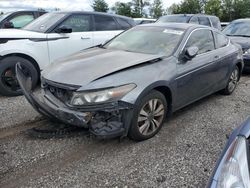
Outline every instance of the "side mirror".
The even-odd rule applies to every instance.
[[[54,31],[57,33],[72,33],[72,28],[70,28],[64,25],[61,26]]]
[[[12,22],[8,22],[8,21],[4,23],[4,28],[14,28],[14,24]]]
[[[193,58],[198,54],[199,48],[195,46],[191,47],[190,47],[186,49],[185,54],[185,58],[189,59],[189,60]]]

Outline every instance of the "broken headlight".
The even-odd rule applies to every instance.
[[[228,149],[225,156],[224,155],[225,159],[222,163],[221,170],[218,181],[218,186],[216,186],[220,188],[235,187],[244,188],[250,186],[249,172],[248,161],[248,145],[247,141],[244,137],[238,136],[233,142]]]
[[[76,106],[86,105],[95,103],[99,103],[106,102],[115,101],[120,99],[125,95],[136,87],[136,85],[134,84],[129,84],[121,86],[112,88],[108,88],[100,90],[90,91],[77,92],[73,93],[73,95],[70,104]]]

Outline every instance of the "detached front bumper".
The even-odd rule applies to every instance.
[[[24,74],[20,65],[18,63],[16,69],[16,73],[17,79],[24,94],[26,98],[36,111],[52,120],[55,120],[63,123],[81,127],[88,128],[90,132],[100,138],[111,138],[121,136],[126,136],[128,132],[129,127],[132,114],[133,105],[128,103],[120,102],[115,102],[111,104],[107,105],[107,104],[95,106],[91,106],[77,109],[70,107],[65,104],[49,92],[44,91],[43,95],[40,97],[35,96],[31,88],[31,79]]]

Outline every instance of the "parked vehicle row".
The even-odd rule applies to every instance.
[[[10,29],[2,29],[0,32],[0,73],[1,77],[0,82],[0,93],[4,95],[13,96],[21,94],[21,91],[16,79],[15,72],[15,66],[16,62],[20,62],[25,67],[26,71],[32,78],[32,87],[35,87],[39,81],[40,73],[45,67],[57,59],[61,58],[92,46],[98,45],[112,38],[123,31],[134,26],[135,24],[131,18],[115,15],[93,12],[54,12],[45,14],[26,26],[22,30]]]
[[[216,28],[219,30],[221,30],[221,24],[219,18],[215,16],[202,14],[175,14],[173,15],[168,15],[160,17],[156,22],[161,23],[187,23],[198,24],[207,26]]]
[[[0,15],[0,29],[9,28],[14,28],[19,29],[23,27],[37,18],[46,13],[45,11],[17,11],[13,12],[9,12],[2,15]]]
[[[238,19],[240,20],[236,20],[229,24],[223,31],[223,33],[230,37],[232,41],[233,41],[238,44],[241,45],[243,52],[243,56],[245,67],[244,65],[244,70],[248,72],[250,71],[250,19]]]

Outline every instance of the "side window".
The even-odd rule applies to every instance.
[[[229,39],[225,36],[216,32],[214,32],[214,35],[216,43],[216,48],[221,48],[227,46],[227,45],[229,41]]]
[[[198,24],[199,24],[198,17],[194,16],[190,19],[189,23]]]
[[[126,20],[125,20],[121,18],[116,18],[117,21],[120,26],[120,27],[122,30],[126,30],[132,27],[131,26]]]
[[[72,28],[72,32],[81,32],[90,31],[91,29],[91,16],[89,15],[73,15],[69,17],[65,20],[59,25],[58,24],[57,28],[61,26],[66,26],[70,28]]]
[[[199,18],[199,23],[202,25],[211,26],[208,18],[206,17],[199,17],[198,20]]]
[[[210,19],[212,23],[213,27],[218,29],[221,30],[221,25],[219,19],[216,17],[210,17]]]
[[[199,48],[198,54],[207,53],[205,52],[211,51],[215,49],[213,36],[211,31],[206,29],[201,29],[193,32],[188,40],[185,48],[186,48],[190,47],[195,46]]]
[[[102,31],[115,30],[119,29],[117,27],[117,25],[114,19],[112,18],[114,17],[108,16],[98,15],[94,15],[95,23],[96,32],[97,31]]]
[[[29,14],[20,14],[13,17],[9,20],[8,21],[13,23],[15,29],[16,28],[21,28],[28,24],[29,23],[34,20],[34,15],[31,13],[27,13]]]

